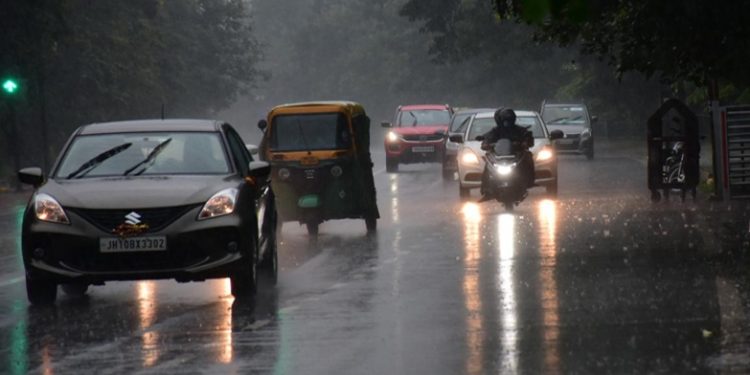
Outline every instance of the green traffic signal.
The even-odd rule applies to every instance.
[[[2,86],[3,90],[6,94],[14,94],[18,91],[19,87],[18,83],[13,79],[7,79],[3,82]]]

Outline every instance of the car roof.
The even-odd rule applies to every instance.
[[[544,106],[547,107],[558,107],[575,106],[586,107],[586,103],[576,102],[571,102],[569,103],[545,103]]]
[[[448,110],[451,108],[446,104],[420,104],[416,105],[404,105],[400,107],[401,112],[402,111],[407,110]]]
[[[168,119],[164,120],[158,119],[142,120],[94,123],[83,126],[78,130],[78,134],[82,135],[99,134],[105,134],[129,132],[147,132],[170,131],[207,132],[218,131],[223,122],[215,120],[187,119]]]
[[[471,114],[485,112],[493,112],[497,110],[494,108],[464,108],[455,112],[455,114]]]
[[[521,110],[514,110],[515,113],[517,117],[534,117],[538,115],[535,111]],[[494,118],[494,111],[486,111],[488,112],[483,112],[477,113],[475,117],[478,118]]]

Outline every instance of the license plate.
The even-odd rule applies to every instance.
[[[156,251],[167,251],[166,236],[151,236],[149,237],[116,238],[100,238],[100,252],[104,253],[127,252]]]
[[[556,144],[561,145],[566,145],[566,146],[574,144],[576,140],[574,139],[558,139],[556,142]]]
[[[414,146],[416,147],[412,147],[412,152],[419,153],[434,152],[435,150],[434,146]]]

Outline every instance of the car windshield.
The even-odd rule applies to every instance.
[[[464,131],[472,115],[471,113],[462,113],[460,114],[455,114],[452,118],[449,128],[449,132],[460,133]]]
[[[580,106],[546,106],[543,110],[542,116],[546,124],[551,125],[582,125],[587,124],[587,115],[584,107]]]
[[[484,134],[493,128],[496,124],[493,118],[475,118],[471,125],[467,139],[469,140],[473,140],[478,136]],[[528,127],[532,133],[534,138],[544,138],[546,137],[540,121],[537,116],[519,116],[516,121],[517,126]]]
[[[295,151],[341,149],[348,149],[351,145],[351,137],[346,118],[342,113],[325,113],[321,114],[308,114],[280,115],[273,118],[270,130],[270,149],[276,151]]]
[[[211,132],[185,132],[179,133],[145,132],[143,133],[124,133],[89,135],[78,136],[72,142],[55,173],[56,178],[66,179],[70,178],[101,177],[132,175],[193,174],[225,174],[231,172],[219,133]]]
[[[450,112],[446,110],[404,110],[400,112],[398,124],[399,127],[428,126],[445,125],[450,122]]]

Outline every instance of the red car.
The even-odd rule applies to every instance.
[[[421,163],[430,162],[441,163],[443,158],[445,138],[452,113],[451,107],[446,104],[429,104],[425,105],[413,105],[399,106],[396,112],[392,123],[384,122],[382,126],[390,129],[385,138],[386,168],[388,172],[397,172],[399,164]]]

